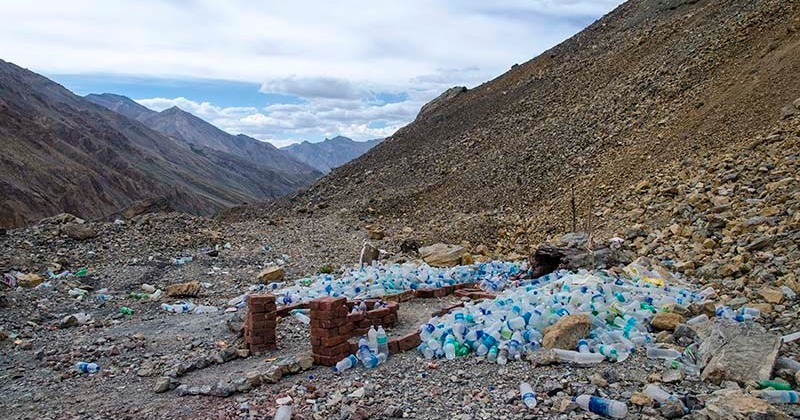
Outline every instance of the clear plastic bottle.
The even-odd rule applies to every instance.
[[[101,368],[98,364],[95,363],[79,362],[75,364],[75,369],[79,371],[79,372],[93,374],[99,372]]]
[[[528,408],[528,409],[532,409],[536,407],[537,403],[534,392],[530,384],[526,382],[520,383],[520,388],[521,398],[523,402]]]
[[[759,396],[764,399],[771,403],[782,404],[796,404],[800,403],[800,395],[797,391],[775,390],[765,390],[759,392]]]
[[[679,402],[685,413],[688,411],[682,401],[677,397],[669,393],[661,388],[657,385],[653,384],[648,384],[643,393],[650,397],[654,400],[662,404],[668,401],[674,401]]]
[[[379,326],[377,332],[377,343],[378,353],[384,354],[388,356],[389,354],[388,340],[388,336],[382,326]]]
[[[583,409],[593,413],[614,418],[624,418],[627,414],[627,405],[619,401],[594,396],[586,395],[580,395],[572,399]]]
[[[499,351],[497,346],[492,346],[489,351],[487,355],[487,360],[492,363],[496,362],[498,357]]]
[[[351,354],[337,363],[332,370],[336,373],[340,373],[346,370],[356,366],[358,364],[358,360],[355,356]]]
[[[456,340],[452,335],[448,334],[445,340],[444,344],[442,348],[445,354],[445,357],[449,360],[454,360],[456,356]]]
[[[675,350],[671,349],[666,349],[655,347],[647,347],[646,353],[648,358],[653,358],[669,360],[675,359],[681,356],[681,353]]]
[[[310,317],[302,312],[298,310],[294,310],[296,311],[292,311],[292,316],[297,320],[303,324],[308,325],[310,324]]]
[[[164,303],[161,306],[162,309],[168,312],[177,313],[187,313],[192,311],[195,307],[195,305],[191,303],[181,303],[172,305]]]
[[[374,325],[371,325],[367,335],[369,348],[372,352],[378,352],[377,331],[374,327]]]
[[[578,364],[596,364],[605,360],[605,356],[598,353],[582,353],[574,351],[559,349],[553,349],[554,354],[561,360],[565,362],[570,362]]]

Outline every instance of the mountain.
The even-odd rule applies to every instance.
[[[90,94],[83,97],[92,102],[110,109],[129,118],[137,120],[142,120],[158,113],[140,104],[125,96],[107,93],[101,94]]]
[[[196,116],[177,107],[173,107],[160,112],[153,111],[124,96],[105,93],[86,95],[86,99],[141,122],[150,128],[159,132],[185,141],[191,144],[198,145],[233,155],[283,173],[288,177],[295,179],[308,185],[321,176],[322,174],[310,166],[281,151],[271,144],[243,135],[232,135]]]
[[[297,159],[307,164],[324,173],[328,173],[333,168],[340,166],[361,155],[382,141],[382,139],[376,139],[362,142],[358,142],[346,137],[341,136],[337,136],[331,139],[326,138],[323,142],[313,143],[305,141],[301,143],[289,145],[280,149],[289,153]]]
[[[594,210],[622,189],[660,176],[661,172],[686,159],[723,154],[747,142],[776,121],[780,109],[800,95],[800,3],[775,0],[753,2],[741,0],[631,0],[572,37],[528,62],[514,65],[500,77],[468,90],[457,88],[419,114],[416,120],[360,157],[344,165],[301,194],[265,207],[248,207],[229,213],[231,217],[256,217],[283,209],[359,209],[364,217],[396,218],[422,231],[430,227],[440,238],[456,240],[517,234],[501,229],[506,219],[535,220],[520,232],[534,242],[550,233],[571,229],[570,192],[574,186],[577,213],[582,221],[591,213],[597,226],[608,222]],[[633,201],[625,209],[648,212]]]
[[[143,124],[81,98],[51,80],[7,62],[0,60],[0,192],[0,226],[18,226],[65,211],[87,218],[103,218],[140,200],[165,197],[173,208],[191,213],[207,215],[226,207],[280,196],[308,185],[314,177],[294,177],[235,155],[170,137],[149,128]],[[126,112],[136,111],[135,107],[124,106]]]

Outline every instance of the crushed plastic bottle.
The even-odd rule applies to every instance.
[[[128,307],[124,306],[122,306],[119,311],[121,314],[125,315],[129,315],[129,316],[134,314],[134,310]]]
[[[76,370],[82,373],[86,373],[93,374],[99,372],[101,368],[98,364],[94,363],[83,362],[79,362],[74,365]]]
[[[553,349],[554,354],[562,361],[583,365],[600,363],[606,359],[605,355],[597,353],[583,353],[574,351],[558,349]]]
[[[186,257],[182,257],[174,258],[172,261],[173,265],[184,265],[188,263],[193,261],[193,257],[191,256],[184,256]]]
[[[188,313],[194,310],[195,304],[183,302],[185,303],[169,304],[165,303],[161,305],[162,309],[168,312],[175,313]]]
[[[530,384],[526,382],[521,382],[520,387],[521,399],[528,409],[532,409],[536,407],[537,403],[534,392]]]
[[[604,416],[615,418],[624,418],[627,414],[627,407],[625,403],[619,401],[588,395],[580,395],[572,399],[578,406],[587,411]]]
[[[192,311],[195,314],[218,313],[219,312],[219,308],[215,306],[203,305],[199,305],[193,308]]]
[[[799,339],[800,339],[800,331],[793,333],[782,336],[782,341],[783,343],[787,343],[795,341]]]

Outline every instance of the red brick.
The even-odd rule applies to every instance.
[[[334,337],[340,335],[338,332],[338,329],[329,329],[317,328],[311,327],[311,336],[316,337],[323,338],[327,338]]]
[[[356,323],[364,319],[365,316],[363,312],[357,312],[359,313],[355,313],[348,315],[348,321]]]
[[[322,338],[317,336],[311,336],[310,340],[311,342],[312,347],[319,346],[323,345],[322,344]]]
[[[391,339],[388,341],[388,345],[390,354],[400,353],[399,349],[398,340],[396,339]]]
[[[337,330],[339,334],[343,335],[348,336],[351,334],[353,327],[351,323],[348,323],[348,324],[341,326]]]
[[[366,335],[368,332],[369,328],[355,328],[351,331],[350,335],[351,337],[355,336],[359,336]]]
[[[432,298],[434,295],[434,290],[432,289],[419,289],[415,290],[415,296],[418,298]]]
[[[349,336],[343,335],[338,336],[334,337],[321,338],[321,343],[322,347],[332,348],[337,346],[345,342],[349,339]]]
[[[319,347],[312,349],[315,353],[328,356],[332,356],[345,355],[349,354],[350,345],[346,340],[336,345],[328,347]]]
[[[400,337],[399,336],[398,341],[399,351],[403,352],[411,350],[417,347],[421,342],[420,336],[418,332],[413,332]]]
[[[265,344],[265,340],[264,337],[260,336],[245,336],[245,342],[249,344],[252,344],[261,345]]]
[[[335,366],[341,358],[337,359],[336,357],[333,357],[312,353],[312,357],[315,364],[325,366]]]
[[[323,311],[331,311],[346,305],[347,299],[343,297],[336,298],[334,297],[323,297],[316,300],[318,305],[318,308]]]

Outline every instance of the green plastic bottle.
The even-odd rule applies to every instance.
[[[128,307],[123,306],[123,307],[120,308],[120,313],[126,315],[132,315],[134,314],[134,310]]]
[[[757,382],[758,388],[759,389],[772,388],[776,390],[782,390],[789,391],[793,389],[790,384],[784,382],[769,380],[762,380]]]

